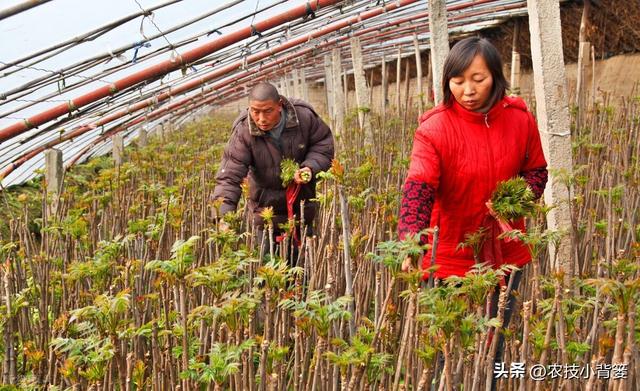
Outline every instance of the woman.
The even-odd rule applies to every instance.
[[[487,204],[498,183],[520,175],[526,180],[537,198],[541,196],[547,180],[547,169],[535,120],[522,99],[504,95],[508,84],[504,77],[500,57],[494,46],[487,39],[472,37],[458,42],[451,50],[444,64],[443,84],[444,102],[422,115],[415,136],[408,174],[404,185],[398,227],[400,238],[417,233],[430,226],[439,226],[439,238],[435,260],[437,267],[434,276],[441,279],[454,275],[464,275],[476,262],[471,248],[458,249],[459,244],[465,240],[465,234],[476,233],[487,221],[490,214]],[[520,241],[505,242],[494,237],[485,239],[484,259],[497,266],[507,263],[522,267],[531,260],[528,250]],[[431,251],[427,251],[422,260],[422,269],[430,268]],[[520,276],[519,272],[513,275],[512,288],[516,287]],[[411,259],[406,259],[402,267],[406,272],[411,266]],[[513,223],[514,228],[524,229],[524,221]],[[505,325],[509,322],[510,310],[505,315]]]

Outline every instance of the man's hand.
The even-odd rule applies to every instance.
[[[410,272],[414,270],[414,266],[413,264],[414,262],[412,258],[413,257],[407,256],[402,263],[401,268],[402,272]]]
[[[311,180],[312,174],[312,170],[308,167],[304,167],[297,170],[294,175],[294,182],[297,184],[303,184],[307,183]]]

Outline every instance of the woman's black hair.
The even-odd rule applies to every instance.
[[[501,99],[503,98],[509,85],[503,73],[503,68],[502,61],[498,52],[491,42],[484,38],[476,37],[470,37],[457,42],[450,51],[446,59],[444,64],[442,84],[444,105],[448,105],[452,104],[452,94],[449,86],[449,82],[451,78],[462,75],[472,62],[476,55],[481,55],[484,59],[489,70],[492,76],[493,82],[492,90],[489,98],[491,107]]]

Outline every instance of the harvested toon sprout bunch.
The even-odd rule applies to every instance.
[[[291,159],[283,159],[281,162],[281,174],[280,176],[282,181],[283,187],[287,187],[294,179],[295,174],[299,167],[298,163]]]
[[[302,180],[306,183],[310,181],[312,176],[310,171],[302,171],[300,175]]]
[[[527,216],[533,215],[535,211],[535,196],[525,180],[521,177],[517,177],[499,183],[491,198],[492,208],[497,217],[505,221],[512,221]]]

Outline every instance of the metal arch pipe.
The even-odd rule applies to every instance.
[[[319,31],[299,37],[279,46],[275,49],[266,50],[258,54],[248,57],[244,64],[251,62],[251,63],[296,46],[316,37],[321,36],[348,26],[357,21],[371,18],[408,4],[414,3],[418,0],[405,0],[398,3],[387,5],[371,11],[367,11],[355,16],[342,21],[337,22]],[[169,98],[170,96],[190,90],[210,80],[239,68],[243,65],[243,61],[238,61],[235,63],[224,67],[202,78],[196,79],[177,88],[161,94],[156,97],[135,104],[126,112],[121,111],[113,114],[93,125],[100,126],[127,114],[131,111],[138,110]],[[3,141],[2,137],[2,133],[0,130],[0,142]]]
[[[424,13],[419,13],[403,19],[401,23],[418,21],[418,23],[408,25],[391,30],[379,31],[392,26],[396,23],[400,24],[400,20],[394,21],[388,21],[383,24],[357,31],[352,35],[357,36],[364,35],[364,33],[376,32],[376,34],[368,34],[361,39],[363,46],[363,54],[369,55],[373,53],[378,53],[389,48],[398,48],[403,43],[379,44],[379,42],[387,42],[411,36],[415,33],[416,29],[422,32],[428,32],[428,23],[421,20],[424,16],[429,16]],[[449,18],[449,28],[463,25],[467,19],[489,14],[491,10],[483,10],[477,11],[467,12],[455,15]],[[493,8],[501,11],[516,10],[527,6],[525,1],[512,4]],[[377,45],[371,50],[365,49],[364,45]],[[342,47],[347,46],[343,43],[338,43],[336,47]],[[318,77],[318,72],[314,72],[311,77]],[[405,43],[408,45],[412,47],[412,43]],[[319,74],[324,73],[320,70]],[[413,48],[411,53],[413,56]],[[331,42],[337,42],[336,40]]]
[[[275,48],[258,53],[247,57],[246,61],[238,61],[223,67],[207,75],[172,89],[166,94],[173,95],[187,91],[219,76],[226,74],[247,64],[252,63],[281,52],[327,34],[361,21],[377,16],[383,12],[387,12],[410,4],[416,2],[416,0],[404,1],[369,11],[366,11],[352,17],[341,20],[311,33],[293,39]],[[381,28],[395,25],[411,21],[428,16],[428,12],[421,12],[408,17],[385,22],[383,25],[361,30],[354,33],[354,35],[362,35],[373,31],[377,31]],[[449,7],[450,11],[456,10],[492,1],[490,0],[469,2]],[[143,108],[148,106],[149,101],[142,101],[130,108],[132,110]],[[161,94],[154,98],[155,102],[161,101],[167,98],[165,95]]]
[[[117,27],[143,15],[148,12],[151,12],[176,3],[183,0],[168,0],[167,2],[153,6],[144,11],[139,11],[133,14],[120,18],[117,20],[65,41],[61,42],[49,47],[42,49],[13,61],[8,62],[0,67],[0,71],[18,65],[23,62],[30,60],[41,55],[50,53],[61,48],[66,48],[79,43],[92,40],[105,33]],[[4,73],[3,76],[7,76],[12,73]],[[38,60],[39,62],[43,60]],[[34,63],[29,64],[33,65]]]
[[[0,20],[4,19],[35,7],[41,5],[50,1],[51,0],[27,0],[29,1],[24,1],[11,7],[5,9],[0,11]]]
[[[79,161],[82,157],[99,144],[115,134],[124,131],[145,121],[150,120],[158,119],[168,114],[173,114],[169,112],[170,113],[159,113],[152,118],[145,116],[140,117],[109,130],[94,140],[77,153],[66,165],[65,169],[68,170]],[[225,92],[231,94],[236,93],[242,90],[242,87],[238,86],[225,90]],[[185,114],[188,110],[192,110],[205,104],[203,101],[202,104],[192,108],[182,108],[187,110],[183,114],[179,111],[174,114],[176,115]],[[224,97],[216,96],[216,99],[221,99]],[[211,101],[215,103],[215,100]]]
[[[405,18],[388,21],[380,25],[354,32],[353,35],[362,35],[376,31],[377,34],[368,36],[362,41],[379,40],[384,38],[389,39],[392,34],[394,39],[412,35],[416,27],[425,27],[424,23],[406,26],[398,30],[383,32],[379,32],[380,28],[388,27],[426,17],[428,16],[428,12],[421,12]],[[276,61],[279,63],[289,59],[305,55],[313,51],[317,54],[320,49],[329,46],[333,47],[337,44],[338,47],[346,46],[343,41],[349,38],[342,36],[333,39],[313,48],[307,48],[294,52]],[[456,21],[463,20],[473,16],[487,15],[488,10],[480,10],[461,14],[451,17],[452,25],[459,25]],[[490,0],[462,3],[448,8],[449,11],[458,10],[472,6],[492,2]],[[494,9],[507,10],[520,8],[527,3],[522,2],[518,2],[511,5],[497,7]],[[236,76],[232,81],[237,82],[246,76],[246,72]],[[224,83],[207,88],[206,92],[221,87]],[[273,49],[272,53],[281,52],[280,47]],[[259,71],[264,71],[267,67],[262,67]],[[260,56],[259,53],[254,56]]]
[[[278,47],[277,50],[263,51],[262,54],[268,53],[269,56],[279,52],[300,44],[306,41],[339,29],[360,21],[376,16],[382,12],[386,12],[416,2],[415,1],[406,1],[388,5],[371,11],[365,11],[353,17],[344,19],[329,26],[331,29],[320,29],[325,32],[319,35],[317,31],[292,40]],[[422,12],[412,16],[387,22],[383,24],[384,27],[398,24],[428,16],[428,12]],[[491,2],[491,0],[476,1],[464,3],[449,7],[449,12],[467,7],[484,3]],[[235,65],[231,65],[220,69],[226,73],[234,69],[238,68],[241,62],[236,62]],[[245,63],[252,62],[267,56],[264,55],[255,55],[249,57]],[[381,25],[376,27],[357,31],[358,35],[381,28]],[[220,75],[218,73],[206,76],[205,82]],[[147,107],[141,102],[135,105],[140,108]],[[156,102],[162,100],[162,95],[158,98],[154,98]],[[172,94],[183,92],[175,90]]]
[[[138,110],[147,107],[151,104],[159,102],[167,99],[173,95],[182,93],[188,91],[216,78],[238,69],[247,64],[251,64],[307,42],[312,39],[334,32],[342,28],[347,27],[355,21],[369,19],[381,14],[406,5],[417,2],[419,0],[404,0],[397,3],[390,4],[370,11],[366,11],[356,16],[339,21],[311,33],[293,39],[274,48],[265,50],[256,54],[248,56],[245,61],[237,61],[231,64],[227,65],[204,76],[191,81],[175,88],[172,88],[167,92],[162,93],[155,97],[138,103],[128,109],[132,111]],[[113,113],[114,118],[109,117],[104,119],[108,122],[119,117],[121,113]],[[313,50],[312,48],[302,50],[299,55]]]
[[[291,64],[283,68],[279,68],[268,73],[263,74],[257,78],[252,77],[253,73],[249,71],[244,72],[242,78],[226,80],[217,84],[212,90],[217,93],[207,95],[198,100],[193,97],[185,98],[166,107],[157,110],[143,117],[139,117],[109,130],[86,146],[66,165],[67,171],[82,158],[86,153],[111,136],[122,131],[124,131],[147,120],[158,120],[168,115],[177,116],[181,116],[207,105],[214,105],[223,99],[228,100],[232,100],[240,98],[243,93],[244,85],[233,85],[229,86],[229,84],[237,83],[244,78],[251,78],[252,83],[257,83],[279,73],[284,73],[289,69],[299,64],[298,60],[295,64]],[[280,63],[273,63],[263,68],[270,68],[281,65]],[[310,63],[307,60],[303,65]]]
[[[0,96],[0,99],[6,98],[11,95],[20,94],[10,98],[13,100],[32,93],[37,89],[55,82],[50,75],[46,75],[28,82],[11,90],[3,92]],[[70,76],[74,76],[95,66],[99,63],[108,59],[112,55],[104,53],[81,61],[72,65],[57,70],[56,75],[61,73]],[[147,41],[152,41],[164,35],[167,35],[237,4],[244,0],[234,0],[205,14],[148,37]],[[200,34],[182,40],[172,45],[166,45],[161,47],[152,53],[140,56],[138,60],[142,61],[155,56],[180,47],[195,41],[204,34]],[[140,42],[135,42],[120,47],[112,51],[113,56],[117,56],[134,47]],[[97,78],[101,78],[120,70],[122,66],[117,66],[93,76]],[[36,64],[41,61],[52,56],[58,55],[61,51],[50,53],[51,48],[46,51],[47,56],[27,64],[27,66]],[[85,79],[83,82],[79,82],[72,85],[67,85],[67,90],[79,87],[87,83]],[[30,58],[23,58],[6,65],[15,65],[29,59]],[[280,2],[276,2],[256,12],[258,13],[268,9],[274,5],[280,4]],[[233,23],[249,17],[256,13],[252,13],[230,23]],[[160,4],[146,10],[151,11],[165,5]],[[6,67],[0,67],[1,71]],[[31,90],[23,93],[27,89]]]
[[[95,123],[82,126],[74,130],[60,138],[35,149],[19,157],[11,163],[7,169],[0,173],[0,177],[4,177],[28,160],[45,149],[113,121],[131,113],[153,105],[168,99],[172,96],[189,91],[216,78],[242,67],[244,64],[253,63],[307,42],[312,39],[337,31],[356,22],[372,18],[386,12],[417,2],[419,0],[402,0],[402,1],[394,3],[361,13],[352,17],[332,23],[324,28],[288,41],[279,46],[247,57],[247,61],[238,61],[223,67],[205,76],[195,79],[176,88],[172,88],[165,92],[161,93],[155,97],[144,100],[103,118]],[[292,55],[285,56],[282,60],[308,53],[318,48],[306,48]],[[0,131],[0,142],[3,141]]]
[[[9,164],[0,174],[0,178],[5,178],[19,167],[40,153],[47,149],[77,137],[98,127],[105,124],[91,124],[73,130],[54,140],[48,142],[22,155]],[[155,118],[190,103],[194,103],[198,101],[198,96],[190,96],[158,109],[133,121],[126,126],[122,125],[118,126],[123,130],[129,126],[133,126],[144,120]],[[225,80],[208,88],[206,92],[216,91],[233,83],[237,83],[243,79],[255,75],[249,69],[241,74],[231,79]],[[263,69],[279,66],[292,58],[299,57],[299,54],[295,56],[288,56],[265,66]],[[215,93],[214,98],[225,98],[219,94]],[[130,114],[134,111],[126,110]],[[112,118],[109,122],[118,118]]]
[[[238,61],[232,64],[226,66],[208,75],[194,80],[191,84],[187,83],[166,93],[162,93],[155,97],[139,102],[132,106],[129,106],[126,111],[117,112],[90,126],[99,126],[121,117],[132,112],[149,106],[164,100],[171,96],[188,90],[240,67],[241,64],[246,65],[287,49],[300,43],[306,42],[311,39],[321,34],[308,34],[288,42],[286,45],[277,47],[269,51],[264,51],[258,54],[248,57],[246,62]],[[428,16],[428,12],[421,12],[408,17],[397,19],[392,21],[388,21],[380,25],[355,32],[354,35],[362,35],[374,31],[378,31],[383,28],[422,18]],[[368,13],[365,15],[359,15],[359,21],[365,20],[376,15]],[[455,7],[449,7],[452,9],[466,7],[479,3],[464,3]],[[406,27],[397,31],[407,30],[419,27],[414,25]],[[333,31],[335,28],[330,28],[327,33]],[[353,22],[347,19],[345,23]],[[452,20],[458,18],[454,17]]]
[[[376,9],[371,11],[364,12],[356,16],[339,21],[315,32],[293,39],[275,48],[264,51],[248,57],[246,61],[239,61],[221,68],[203,77],[195,79],[179,87],[128,107],[127,109],[111,115],[93,124],[85,125],[64,136],[63,139],[55,140],[24,155],[12,163],[10,167],[2,173],[0,177],[5,176],[19,166],[48,147],[67,140],[126,115],[169,98],[175,94],[185,92],[219,76],[226,74],[245,64],[254,62],[299,45],[310,40],[351,25],[354,17],[358,22],[378,15],[389,10]],[[385,22],[381,25],[355,32],[354,35],[363,35],[387,27],[407,22],[428,16],[428,12],[421,12],[408,17]],[[326,42],[318,47],[304,49],[279,59],[275,63],[281,63],[289,59],[301,56],[346,39],[347,37],[342,36]],[[490,0],[463,3],[449,8],[450,10],[459,9],[483,3],[490,2]],[[187,102],[193,102],[194,97],[190,97],[160,110],[160,114]],[[248,71],[243,74],[236,75],[230,82],[235,82],[247,76]],[[415,2],[410,0],[403,2],[397,3],[395,8]],[[217,85],[206,89],[209,91],[222,85]],[[261,67],[261,72],[269,67]],[[417,26],[408,26],[407,30]],[[373,36],[366,39],[377,38]],[[215,97],[221,97],[217,93]],[[461,18],[459,16],[453,19]]]
[[[222,81],[210,89],[208,94],[201,96],[191,96],[151,112],[144,116],[144,120],[155,120],[170,114],[178,116],[182,115],[191,110],[197,109],[203,106],[216,103],[220,100],[229,100],[231,96],[236,96],[245,89],[245,84],[238,84],[246,82],[248,78],[254,84],[269,78],[280,74],[284,74],[295,67],[309,64],[309,60],[303,62],[298,59],[283,66],[281,63],[274,63],[264,68],[279,68],[263,74],[259,77],[255,78],[253,72],[247,71],[235,78]],[[127,130],[125,128],[139,124],[143,120],[139,119],[128,124],[121,124],[123,128],[117,131]]]
[[[73,111],[78,108],[108,96],[120,90],[166,74],[229,45],[250,37],[257,32],[264,31],[304,16],[311,10],[312,11],[339,3],[341,0],[317,0],[296,7],[267,19],[257,22],[250,26],[242,28],[230,34],[224,35],[205,44],[188,51],[174,59],[166,60],[116,81],[109,86],[105,86],[71,100],[67,103],[58,105],[39,114],[0,130],[0,142],[4,141],[51,120],[57,117]]]
[[[299,64],[291,64],[284,68],[278,67],[286,61],[279,61],[266,65],[263,69],[276,67],[280,68],[264,74],[257,78],[252,77],[254,73],[248,70],[244,72],[236,78],[223,81],[210,88],[208,92],[216,92],[213,94],[209,94],[202,97],[188,97],[152,112],[109,130],[83,148],[72,160],[67,163],[66,170],[75,164],[90,150],[109,137],[119,132],[124,131],[145,121],[152,120],[156,120],[168,115],[180,116],[206,105],[212,105],[223,99],[224,100],[240,98],[244,85],[229,85],[240,82],[242,79],[251,78],[252,83],[257,83],[287,69]],[[298,57],[297,63],[298,63],[301,57],[291,55],[292,58]]]
[[[273,49],[269,49],[248,57],[246,62],[238,61],[232,64],[226,66],[202,78],[196,79],[177,88],[161,94],[154,98],[137,103],[129,109],[132,111],[138,110],[169,98],[170,96],[190,90],[210,80],[239,68],[245,64],[254,62],[299,45],[312,39],[338,30],[359,21],[372,18],[386,12],[417,2],[419,0],[402,0],[402,1],[383,6],[373,10],[363,12],[355,16],[338,21],[324,28],[291,40]],[[100,126],[129,113],[121,111],[113,114],[94,124]],[[3,142],[2,133],[0,130],[0,142]],[[20,123],[14,125],[20,125]]]
[[[58,138],[33,149],[22,155],[9,164],[0,174],[0,178],[5,178],[19,167],[45,150],[72,139],[103,125],[91,124],[93,125],[78,128]],[[126,125],[119,125],[120,130],[124,130],[129,126],[133,126],[139,123],[143,120],[156,118],[183,106],[189,103],[196,103],[205,99],[198,99],[198,96],[190,96],[160,108],[142,117],[142,120],[135,120]],[[225,98],[225,96],[219,94],[219,90],[231,84],[236,83],[243,79],[255,75],[252,71],[248,70],[233,78],[221,82],[209,87],[206,92],[217,92],[212,97],[219,98]],[[270,64],[262,68],[263,70],[281,65],[292,58],[299,57],[299,55],[295,56],[288,56]],[[205,98],[211,98],[211,95],[206,95]],[[116,120],[113,117],[109,122]],[[127,110],[130,115],[133,112]],[[263,79],[265,76],[258,79]],[[108,133],[113,135],[113,132]]]

